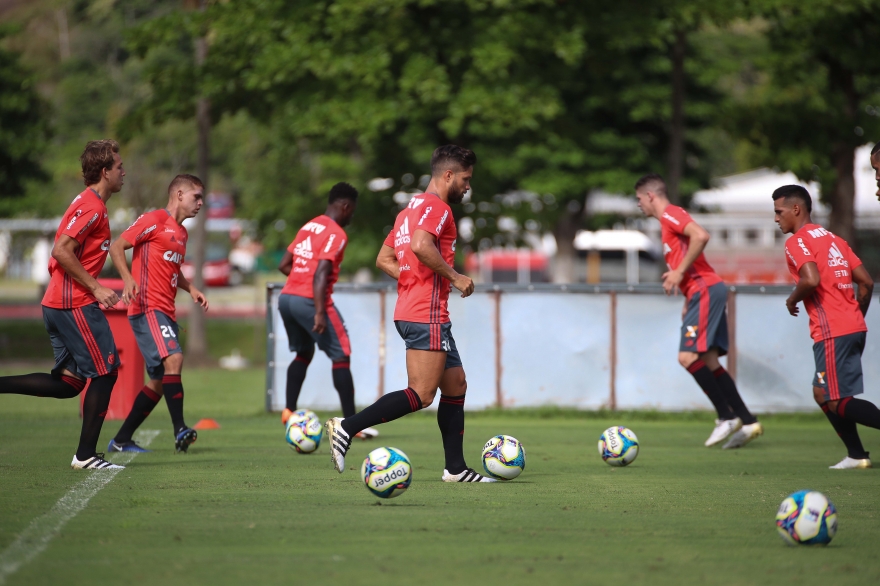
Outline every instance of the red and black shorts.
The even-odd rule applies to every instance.
[[[164,373],[163,359],[171,355],[183,352],[178,340],[179,329],[178,324],[165,313],[155,310],[151,310],[142,314],[128,317],[139,348],[144,358],[146,369],[151,380],[162,380]]]
[[[686,312],[682,322],[679,352],[688,352],[703,353],[714,347],[718,349],[719,356],[726,355],[728,350],[728,330],[726,306],[728,293],[727,287],[722,281],[695,293],[688,301]]]
[[[59,309],[42,306],[44,324],[49,335],[55,359],[53,371],[59,373],[65,369],[85,379],[90,379],[116,372],[119,365],[118,355],[114,339],[107,320],[97,302],[88,305],[72,309]]]
[[[842,398],[855,396],[863,393],[863,378],[861,358],[866,342],[866,332],[858,332],[852,334],[831,338],[815,343],[813,347],[816,371],[813,380],[813,386],[824,389],[826,401],[834,401]]]
[[[289,294],[280,294],[278,301],[278,308],[288,336],[290,352],[313,354],[315,344],[334,362],[338,362],[348,360],[351,354],[351,347],[349,337],[343,319],[333,303],[329,303],[326,308],[327,318],[327,326],[322,335],[312,331],[316,312],[313,299]]]
[[[456,344],[451,332],[451,322],[443,323],[420,323],[404,321],[395,321],[396,329],[405,343],[406,349],[437,351],[446,352],[446,358],[445,369],[463,366]]]

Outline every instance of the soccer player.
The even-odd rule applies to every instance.
[[[867,328],[864,318],[871,300],[873,282],[867,270],[845,241],[811,220],[812,199],[805,188],[795,185],[786,185],[773,192],[775,220],[783,233],[793,235],[784,243],[788,268],[798,285],[785,302],[791,316],[799,315],[798,303],[802,301],[809,317],[815,364],[813,383],[813,397],[847,448],[848,455],[831,469],[858,469],[871,467],[869,453],[864,450],[855,423],[880,429],[880,410],[874,404],[855,397],[863,392],[861,356],[865,346]],[[857,297],[853,292],[853,283],[858,285]]]
[[[348,183],[340,182],[331,188],[325,213],[311,220],[300,229],[281,260],[279,270],[288,277],[279,297],[278,306],[288,337],[290,350],[297,354],[288,367],[286,389],[286,406],[281,415],[282,423],[286,423],[291,414],[297,410],[297,402],[309,365],[313,358],[316,344],[332,360],[332,379],[340,399],[343,416],[348,417],[355,413],[354,386],[350,366],[351,345],[343,319],[332,300],[333,285],[337,282],[347,240],[347,235],[343,228],[349,224],[356,208],[358,191]],[[358,432],[358,437],[366,439],[378,436],[376,429],[366,428]]]
[[[75,197],[63,216],[56,235],[48,267],[50,280],[42,301],[44,324],[49,335],[55,359],[55,365],[50,374],[40,373],[0,378],[0,392],[61,399],[77,397],[89,381],[82,408],[82,428],[78,447],[71,463],[73,469],[121,469],[125,467],[105,461],[104,454],[96,452],[96,447],[118,373],[118,356],[113,336],[106,318],[98,305],[111,308],[120,300],[114,291],[99,284],[96,279],[105,263],[111,236],[106,205],[111,196],[122,189],[125,174],[117,143],[111,139],[88,142],[80,158],[85,190]]]
[[[711,447],[730,437],[723,449],[739,448],[763,434],[762,426],[746,407],[731,376],[719,363],[718,358],[726,354],[728,347],[727,315],[726,310],[727,290],[725,285],[706,260],[702,252],[711,237],[683,208],[669,204],[665,183],[659,175],[649,174],[639,179],[635,185],[639,208],[647,215],[660,220],[664,256],[669,270],[663,274],[663,287],[668,296],[680,290],[685,296],[678,361],[691,374],[715,407],[717,413],[716,426],[704,445]]]
[[[460,291],[463,298],[471,295],[474,289],[473,280],[452,269],[457,232],[450,205],[460,203],[469,188],[476,157],[472,151],[452,144],[435,149],[431,161],[432,176],[425,193],[413,197],[397,218],[377,257],[377,266],[398,282],[398,297],[394,315],[395,325],[406,346],[407,388],[383,396],[370,406],[353,416],[328,420],[326,427],[331,443],[331,460],[337,472],[342,473],[351,438],[366,427],[394,420],[432,404],[439,386],[441,394],[437,416],[445,453],[445,469],[441,478],[444,482],[494,482],[467,467],[463,454],[464,405],[467,386],[464,369],[452,335],[448,307],[450,284]]]
[[[116,436],[109,442],[108,451],[125,452],[148,452],[133,441],[132,435],[148,416],[164,394],[172,422],[177,452],[187,452],[189,446],[197,440],[197,432],[185,424],[183,414],[184,392],[181,379],[183,356],[178,339],[175,300],[178,288],[188,292],[194,301],[207,311],[209,304],[204,294],[187,281],[179,269],[185,257],[188,234],[183,221],[196,215],[204,203],[204,186],[201,180],[192,175],[183,174],[175,177],[168,186],[168,206],[142,215],[109,246],[111,259],[124,282],[122,300],[129,305],[128,316],[139,348],[144,358],[149,380],[136,397],[131,410]],[[131,272],[128,268],[125,251],[134,247]]]

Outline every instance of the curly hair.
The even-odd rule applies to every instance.
[[[114,159],[113,155],[119,153],[119,144],[115,141],[111,139],[105,139],[88,142],[80,158],[82,166],[83,181],[86,186],[93,185],[99,183],[101,179],[101,172],[105,169],[111,169],[114,163]]]

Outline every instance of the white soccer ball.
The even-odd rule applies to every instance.
[[[815,491],[802,490],[794,493],[785,498],[779,507],[776,517],[776,523],[779,534],[790,545],[827,545],[837,532],[837,512],[835,507],[826,496],[819,492]]]
[[[484,446],[482,453],[483,468],[487,475],[498,480],[511,480],[520,475],[526,466],[526,456],[524,447],[516,438],[506,435],[498,435],[489,439]]]
[[[626,466],[636,459],[639,449],[639,444],[636,435],[628,428],[621,426],[614,426],[605,430],[600,437],[598,444],[598,451],[603,460],[610,465],[618,467]]]
[[[391,447],[376,448],[368,454],[361,467],[361,476],[367,489],[373,494],[381,498],[393,498],[401,494],[409,488],[412,478],[412,468],[409,459],[401,450]]]
[[[306,409],[298,410],[291,414],[286,424],[285,433],[286,440],[290,447],[300,453],[311,453],[317,450],[320,444],[323,430],[322,423],[313,411]]]

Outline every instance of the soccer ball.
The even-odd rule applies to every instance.
[[[286,424],[285,435],[286,440],[290,447],[300,453],[311,453],[317,450],[321,441],[323,428],[321,422],[315,413],[307,409],[302,410],[298,410],[291,414]]]
[[[788,545],[827,545],[837,532],[837,510],[824,494],[816,491],[803,490],[794,493],[784,499],[779,508],[776,517],[777,530]]]
[[[393,498],[403,493],[410,485],[412,478],[412,468],[409,459],[401,450],[390,447],[376,448],[368,454],[361,467],[361,475],[368,490],[373,494],[381,498]]]
[[[498,435],[489,439],[484,446],[482,453],[483,468],[488,476],[500,480],[510,480],[519,476],[526,466],[526,454],[523,446],[516,438],[506,435]]]
[[[636,435],[628,428],[621,426],[614,426],[605,430],[599,438],[598,447],[599,454],[605,462],[612,466],[620,467],[626,466],[634,461],[638,455],[639,445]]]

